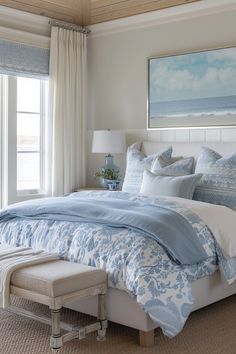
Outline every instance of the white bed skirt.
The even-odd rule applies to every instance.
[[[157,327],[158,327],[131,297],[127,293],[115,289],[109,288],[107,296],[107,314],[108,320],[140,330],[145,331],[149,331]],[[236,293],[236,282],[229,286],[225,282],[221,280],[219,270],[212,275],[202,278],[192,283],[192,287],[193,295],[195,300],[193,310],[194,311],[232,295]],[[71,303],[68,307],[80,312],[96,316],[97,306],[97,298],[89,298],[79,302]]]
[[[108,319],[121,324],[144,331],[149,331],[157,327],[151,320],[132,298],[127,295],[127,293],[113,289],[109,289],[107,297],[107,305]],[[236,282],[229,286],[220,279],[220,273],[217,272],[210,276],[202,278],[192,283],[193,296],[195,300],[194,304],[193,311],[211,304],[236,293]],[[165,143],[145,141],[142,148],[145,154],[149,155],[161,150],[170,145],[174,146],[174,156],[185,155],[197,157],[198,154],[202,145],[208,146],[209,147],[224,155],[236,150],[236,143],[234,142],[209,143],[205,144],[199,143]],[[78,311],[93,315],[96,315],[96,304],[93,299],[87,299],[82,302],[71,304],[70,308],[72,308]]]

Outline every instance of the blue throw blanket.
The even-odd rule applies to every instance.
[[[42,219],[103,224],[113,227],[122,227],[136,230],[143,233],[147,237],[154,239],[166,250],[173,260],[183,265],[199,263],[208,257],[196,234],[195,230],[185,217],[173,210],[160,206],[148,204],[144,202],[134,202],[130,200],[124,200],[113,198],[96,199],[96,197],[92,198],[79,198],[59,197],[57,198],[48,198],[24,202],[16,204],[4,209],[0,213],[0,221],[7,221],[15,218]]]

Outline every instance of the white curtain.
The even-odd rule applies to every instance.
[[[46,137],[48,144],[46,154],[47,158],[46,179],[46,189],[48,194],[55,196],[62,195],[73,191],[77,187],[85,185],[85,135],[86,113],[86,95],[87,91],[86,84],[87,61],[86,54],[86,34],[75,31],[52,26],[50,54],[49,81],[49,117]]]

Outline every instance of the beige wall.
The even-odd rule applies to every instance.
[[[121,129],[127,131],[130,142],[138,138],[145,138],[166,141],[221,141],[236,140],[236,131],[231,129],[202,130],[154,131],[146,132],[147,72],[147,58],[156,55],[176,53],[193,50],[220,47],[227,45],[236,45],[236,34],[235,30],[236,10],[199,17],[132,30],[90,38],[88,42],[88,99],[88,123],[89,137],[93,129]],[[94,184],[93,173],[99,165],[103,158],[89,154],[90,146],[90,139],[88,139],[88,154],[87,175],[88,185]],[[120,164],[124,167],[124,157],[119,157]]]

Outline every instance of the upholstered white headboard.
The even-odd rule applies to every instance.
[[[168,143],[144,141],[142,147],[143,152],[147,155],[150,155],[156,153],[161,150],[169,146],[173,146],[173,156],[193,156],[196,158],[202,146],[206,146],[213,149],[219,153],[223,155],[229,154],[230,153],[234,151],[236,151],[236,143],[232,142],[208,143],[175,143],[177,142],[172,143]]]

